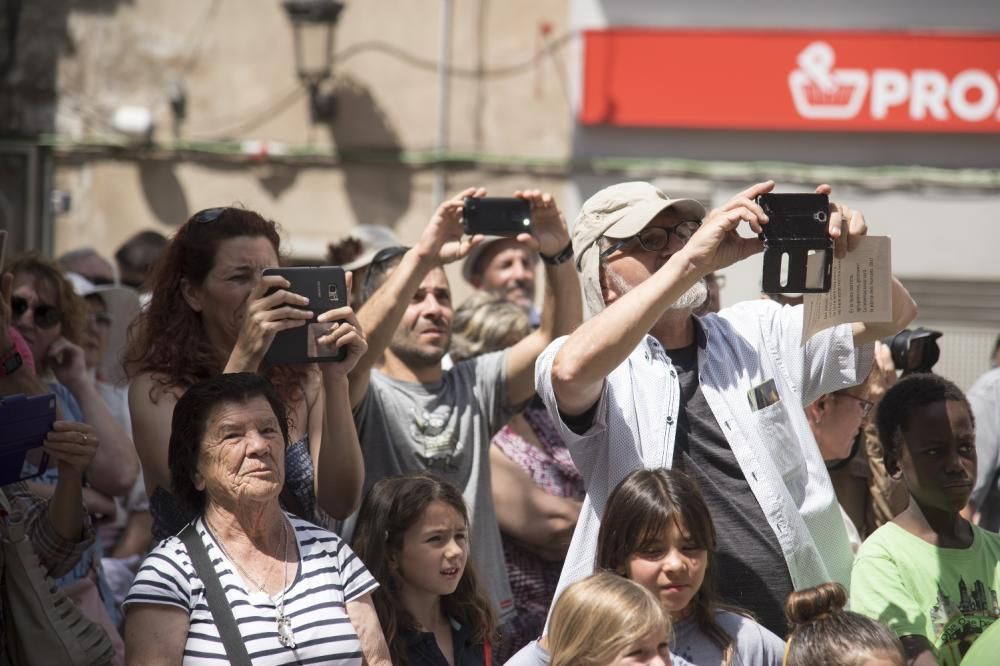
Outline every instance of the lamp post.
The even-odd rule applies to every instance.
[[[331,121],[335,113],[335,95],[321,91],[321,84],[332,76],[334,53],[334,28],[345,3],[338,0],[283,0],[283,6],[292,24],[296,69],[299,79],[309,90],[311,118],[313,122]]]

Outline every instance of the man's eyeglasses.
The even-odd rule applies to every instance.
[[[856,396],[849,393],[838,393],[837,395],[848,397],[861,403],[862,409],[862,417],[867,416],[874,404],[874,403],[870,401]]]
[[[677,238],[682,244],[687,242],[694,233],[701,225],[701,220],[689,220],[670,228],[653,226],[645,228],[635,235],[618,241],[603,251],[599,256],[606,257],[633,241],[637,240],[643,249],[650,252],[660,252],[669,245],[672,236]]]
[[[59,308],[53,305],[41,303],[36,305],[32,308],[34,324],[43,329],[48,329],[54,327],[62,321],[62,314]],[[16,295],[11,297],[11,309],[13,318],[15,321],[21,318],[29,309],[29,302],[24,298]]]
[[[230,207],[214,207],[212,208],[204,209],[194,214],[191,218],[192,221],[199,224],[209,223],[214,221],[220,217]]]

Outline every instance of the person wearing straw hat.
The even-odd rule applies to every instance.
[[[720,598],[753,611],[763,625],[780,636],[786,633],[783,605],[789,591],[832,580],[847,584],[853,557],[828,474],[802,408],[821,394],[858,384],[868,374],[875,339],[902,329],[916,314],[915,304],[899,282],[893,281],[893,321],[883,324],[844,324],[803,340],[802,307],[782,307],[772,301],[751,300],[700,318],[692,314],[706,299],[704,276],[763,250],[761,240],[736,233],[742,225],[758,234],[768,219],[754,199],[775,186],[769,181],[752,186],[709,214],[697,200],[671,198],[648,182],[621,183],[601,190],[585,202],[572,230],[575,265],[581,276],[587,320],[570,335],[549,345],[536,364],[536,386],[585,480],[587,494],[558,589],[591,572],[601,514],[609,492],[633,469],[678,466],[697,480],[719,525]],[[868,231],[862,213],[831,203],[830,233],[840,258]],[[828,185],[816,190],[828,195]]]

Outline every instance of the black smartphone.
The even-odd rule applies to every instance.
[[[464,217],[463,221],[465,233],[471,235],[478,234],[500,236],[515,236],[519,234],[531,232],[531,219],[530,204],[527,200],[519,198],[487,197],[465,197],[464,202]]]
[[[758,196],[757,201],[769,219],[760,236],[764,243],[762,290],[767,293],[817,293],[828,292],[831,286],[833,251],[833,241],[829,234],[829,201],[827,195],[813,194],[779,194],[771,193]]]
[[[348,296],[345,270],[338,266],[265,268],[262,275],[280,275],[290,282],[289,291],[309,298],[307,309],[313,313],[313,319],[304,326],[278,332],[265,355],[265,360],[272,364],[329,362],[342,361],[346,356],[346,348],[325,347],[317,342],[329,329],[332,322],[318,323],[315,317],[331,309],[348,305]],[[274,288],[267,293],[274,293]]]
[[[772,193],[760,195],[756,200],[770,220],[765,226],[760,237],[767,241],[780,241],[792,239],[817,238],[828,238],[829,202],[827,195],[813,194],[781,194]]]

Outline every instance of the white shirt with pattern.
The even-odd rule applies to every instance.
[[[823,394],[856,385],[866,377],[871,366],[874,344],[855,349],[849,323],[825,330],[801,344],[802,306],[781,306],[769,300],[746,301],[699,319],[698,365],[701,390],[733,452],[783,552],[792,583],[797,590],[831,580],[848,586],[853,555],[828,473],[802,408]],[[659,342],[648,334],[624,362],[607,376],[590,429],[581,435],[572,431],[560,417],[551,379],[552,362],[567,338],[554,340],[536,362],[536,386],[583,476],[587,492],[555,596],[573,582],[593,573],[597,540],[603,508],[612,489],[634,469],[671,467],[680,403],[680,389],[677,373]],[[759,410],[752,409],[747,392],[773,378],[780,400]]]

